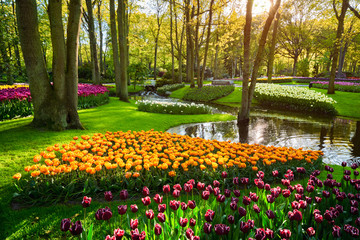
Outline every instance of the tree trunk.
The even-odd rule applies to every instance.
[[[120,97],[121,89],[120,71],[119,54],[117,36],[116,24],[116,20],[115,5],[114,0],[110,0],[110,22],[111,34],[111,38],[113,54],[114,71],[115,75],[116,95],[118,97]]]
[[[186,0],[185,5],[185,14],[186,22],[185,20],[186,28],[186,48],[187,46],[186,53],[186,82],[190,82],[190,87],[193,88],[195,87],[194,81],[193,70],[194,64],[192,54],[193,56],[193,45],[192,32],[191,28],[192,28],[191,24],[190,9],[190,0]]]
[[[292,75],[295,76],[296,76],[297,72],[297,64],[299,55],[296,53],[293,59],[294,59],[293,68]]]
[[[273,68],[275,55],[275,49],[277,37],[278,26],[280,15],[279,11],[276,15],[276,17],[273,26],[273,32],[272,39],[269,56],[268,79],[268,83],[271,83],[272,79],[273,72]]]
[[[69,9],[68,30],[67,35],[68,39],[66,52],[65,46],[62,22],[62,5],[61,1],[53,0],[49,0],[49,16],[53,51],[54,85],[51,86],[47,73],[43,55],[38,27],[36,0],[16,0],[16,6],[20,40],[25,62],[27,75],[29,79],[30,88],[34,110],[34,114],[33,125],[37,127],[47,127],[54,130],[63,130],[66,128],[82,128],[77,113],[77,53],[78,39],[80,26],[81,4],[80,0],[70,0]]]
[[[47,73],[38,29],[37,8],[36,0],[16,0],[16,13],[20,40],[26,68],[27,75],[29,80],[30,88],[34,110],[33,124],[37,127],[55,124],[52,114],[53,114],[53,105],[54,103],[51,96],[53,91]]]
[[[277,0],[275,4],[270,9],[268,17],[265,23],[264,28],[262,32],[261,37],[259,41],[259,46],[258,48],[256,57],[254,61],[254,64],[252,72],[250,90],[249,88],[248,105],[249,103],[248,109],[250,112],[250,108],[254,92],[259,69],[260,68],[263,57],[267,36],[273,20],[281,3],[281,0]]]
[[[174,51],[173,34],[173,5],[175,0],[170,0],[170,36],[171,52],[172,69],[172,80],[173,84],[175,80],[174,71]]]
[[[196,73],[198,89],[202,87],[201,75],[200,62],[201,62],[199,52],[199,36],[200,18],[200,0],[197,0],[197,11],[196,15],[197,15],[196,21],[195,34],[195,50],[196,68]]]
[[[329,84],[328,89],[328,94],[334,94],[335,92],[334,86],[336,74],[336,70],[337,66],[341,37],[343,32],[344,26],[344,21],[347,9],[348,9],[349,5],[349,0],[343,0],[342,4],[341,13],[339,17],[337,14],[336,7],[334,2],[334,9],[336,12],[336,16],[338,20],[338,25],[336,39],[333,48],[333,57],[331,69]]]
[[[206,65],[207,57],[208,50],[209,46],[211,31],[212,17],[213,13],[212,9],[214,2],[214,0],[211,0],[209,12],[209,18],[207,36],[206,40],[204,56],[203,63],[203,67],[201,72],[201,76],[200,81],[202,86],[202,83],[204,79],[204,74]]]
[[[157,76],[157,59],[158,45],[158,41],[160,30],[159,26],[158,25],[157,35],[156,33],[155,42],[154,57],[154,79],[156,82]]]
[[[128,78],[127,67],[128,59],[127,49],[128,51],[127,44],[127,27],[126,14],[127,0],[118,0],[118,25],[119,39],[120,61],[120,79],[121,83],[120,100],[127,102],[129,101],[128,96],[128,90],[127,86],[128,82],[127,76]]]
[[[97,5],[98,3],[98,10],[97,15],[99,31],[100,42],[99,43],[99,50],[100,68],[100,76],[104,73],[104,69],[103,64],[104,66],[102,55],[103,57],[103,37],[101,15],[101,0],[98,0]]]
[[[216,36],[216,42],[215,53],[214,68],[214,72],[213,76],[214,74],[213,78],[214,80],[218,78],[218,57],[219,47],[217,43],[218,43],[219,39],[218,33]]]
[[[84,129],[80,121],[79,116],[77,111],[78,99],[78,53],[79,39],[81,20],[81,0],[71,0],[69,6],[69,15],[67,28],[66,55],[67,56],[66,63],[66,68],[67,108],[68,113],[67,118],[67,128],[76,129]]]
[[[245,122],[245,123],[249,121],[249,111],[250,113],[249,105],[252,104],[248,102],[249,96],[249,90],[248,83],[249,85],[250,67],[250,54],[251,48],[250,50],[251,44],[251,30],[252,14],[253,0],[249,0],[247,1],[246,10],[246,20],[244,30],[244,62],[243,71],[242,94],[242,98],[241,109],[238,115],[238,124]]]
[[[246,21],[245,27],[247,31],[247,33],[244,28],[244,76],[242,94],[242,101],[246,100],[242,104],[241,110],[238,116],[238,123],[244,122],[248,122],[249,120],[250,109],[257,78],[262,59],[268,33],[272,22],[282,0],[277,0],[275,4],[270,8],[269,15],[267,19],[259,41],[259,45],[253,67],[250,87],[248,86],[249,70],[249,65],[246,64],[249,58],[249,53],[246,53],[245,51],[250,51],[250,30],[246,28],[251,28],[251,14],[252,10],[253,0],[248,0],[247,6]],[[244,100],[244,94],[248,98]],[[245,107],[245,103],[247,104]]]
[[[92,64],[92,79],[94,84],[98,85],[102,84],[100,82],[100,74],[98,60],[96,42],[95,32],[94,21],[93,13],[92,0],[86,0],[87,9],[88,21],[88,28],[90,43],[91,60]]]

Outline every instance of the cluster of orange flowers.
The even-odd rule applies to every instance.
[[[100,171],[114,169],[124,174],[125,178],[139,177],[141,173],[155,169],[166,171],[169,176],[174,177],[179,172],[197,168],[203,171],[216,169],[220,167],[225,168],[237,167],[242,168],[251,167],[253,171],[258,171],[257,163],[261,162],[265,165],[270,165],[276,162],[284,163],[291,160],[300,160],[312,163],[322,155],[322,151],[317,151],[280,147],[224,142],[191,137],[150,130],[150,131],[105,132],[107,134],[96,133],[92,137],[88,136],[74,137],[72,141],[68,144],[50,146],[46,150],[33,158],[35,165],[25,167],[25,172],[31,172],[31,176],[64,174],[76,171],[80,171],[95,174]],[[13,176],[14,179],[20,179],[22,174],[18,173]]]

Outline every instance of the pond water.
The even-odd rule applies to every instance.
[[[349,163],[356,162],[360,163],[360,122],[338,118],[332,119],[321,117],[316,117],[302,114],[290,113],[260,109],[253,109],[250,115],[250,121],[248,126],[238,126],[236,121],[186,124],[168,129],[167,132],[174,133],[207,139],[215,139],[220,141],[245,142],[251,144],[255,144],[292,147],[315,150],[320,150],[324,152],[323,160],[325,163],[340,164],[344,161]],[[238,107],[231,107],[215,104],[209,104],[213,108],[215,113],[228,113],[236,115],[238,111]],[[136,100],[144,99],[156,101],[178,101],[177,99],[165,98],[157,95],[149,94],[150,95],[134,97]]]
[[[335,119],[324,119],[311,117],[297,116],[293,114],[284,114],[277,112],[254,110],[250,116],[250,121],[248,126],[238,126],[236,121],[187,124],[182,125],[166,130],[171,133],[176,133],[193,137],[200,137],[206,139],[215,139],[220,141],[245,142],[251,144],[258,144],[270,146],[282,146],[307,149],[316,150],[320,150],[324,152],[323,160],[325,163],[340,164],[344,161],[349,163],[356,162],[360,163],[360,122],[337,118]]]

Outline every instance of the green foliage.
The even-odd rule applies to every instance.
[[[210,107],[207,106],[202,104],[189,103],[175,102],[176,103],[170,102],[160,102],[144,100],[145,101],[138,101],[136,102],[139,111],[149,112],[156,113],[177,114],[183,115],[202,114],[209,114],[212,112]]]
[[[299,76],[308,77],[310,74],[310,63],[309,59],[305,58],[306,59],[303,59],[298,62],[297,69],[297,75]]]
[[[13,100],[8,100],[0,102],[0,121],[6,120],[8,119],[12,119],[16,117],[25,117],[31,115],[32,115],[32,106],[31,102],[26,99],[25,100],[15,99],[11,99]]]
[[[183,98],[184,100],[193,101],[205,102],[214,100],[227,95],[234,91],[235,87],[233,86],[205,86],[201,88],[190,88],[185,94]]]
[[[92,80],[92,66],[91,62],[87,62],[78,67],[78,76],[79,80],[82,79],[90,81],[91,84]]]
[[[290,110],[295,111],[301,111],[319,113],[323,113],[333,115],[335,115],[337,112],[334,105],[335,101],[331,98],[317,92],[310,90],[306,88],[301,88],[289,86],[285,86],[272,84],[258,84],[255,89],[254,96],[259,103],[266,106]]]
[[[185,84],[172,84],[168,85],[164,85],[161,87],[157,88],[157,92],[161,95],[165,95],[166,93],[166,92],[170,91],[171,92],[181,88],[185,87]]]
[[[85,109],[99,106],[105,104],[109,102],[109,93],[107,92],[103,93],[105,94],[89,95],[85,97],[79,96],[78,99],[78,109]]]

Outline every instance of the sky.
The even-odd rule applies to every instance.
[[[253,9],[253,16],[264,13],[264,12],[268,12],[271,4],[270,1],[271,0],[254,0]],[[147,12],[151,12],[150,5],[151,2],[153,2],[153,0],[141,0],[143,1],[138,1],[137,4],[139,4],[142,8],[143,6],[143,11]],[[233,1],[240,2],[242,3],[240,5],[244,7],[243,11],[241,12],[245,13],[246,0],[235,0]]]

